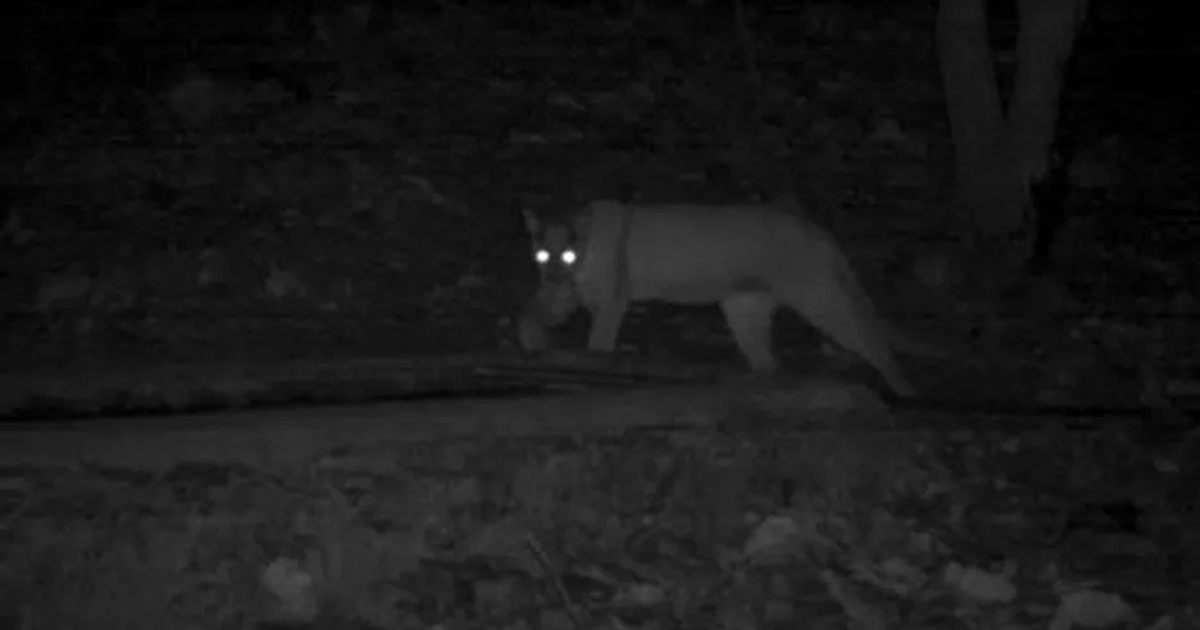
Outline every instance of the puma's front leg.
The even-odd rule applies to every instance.
[[[613,303],[594,309],[589,336],[588,347],[589,351],[609,353],[615,351],[620,328],[627,310],[627,303]]]

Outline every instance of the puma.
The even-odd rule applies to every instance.
[[[588,346],[591,351],[613,352],[624,316],[632,302],[657,301],[685,305],[718,303],[742,355],[755,372],[770,373],[778,367],[772,348],[772,328],[776,307],[781,303],[792,308],[819,330],[873,366],[897,395],[910,396],[915,393],[894,359],[885,325],[878,317],[832,234],[801,217],[794,201],[759,205],[625,205],[610,201],[594,202],[567,223],[544,223],[530,211],[525,211],[526,228],[532,236],[534,257],[541,274],[540,288],[526,305],[518,324],[521,340],[528,350],[540,350],[545,338],[538,332],[564,323],[582,304],[592,315]]]

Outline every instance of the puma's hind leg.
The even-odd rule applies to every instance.
[[[860,304],[858,300],[863,298],[849,291],[860,292],[855,281],[855,287],[848,291],[834,271],[825,270],[831,277],[813,277],[815,270],[807,269],[807,277],[791,280],[774,287],[780,300],[794,310],[817,329],[847,350],[863,359],[880,373],[888,386],[901,396],[913,396],[915,390],[903,375],[889,345],[889,341],[871,309],[871,304]]]
[[[777,300],[768,293],[739,293],[722,300],[720,305],[728,326],[737,345],[752,370],[759,373],[768,374],[776,371],[777,365],[772,346],[772,329]]]

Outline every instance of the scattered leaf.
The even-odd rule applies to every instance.
[[[1139,617],[1127,603],[1119,596],[1090,590],[1084,590],[1064,595],[1050,625],[1050,630],[1066,630],[1076,626],[1089,629],[1109,628],[1117,625],[1136,622]]]
[[[791,518],[774,516],[765,519],[753,530],[742,551],[742,556],[747,560],[761,564],[775,564],[787,562],[798,552],[803,550],[799,546],[804,540],[801,530]]]
[[[291,296],[305,295],[307,291],[304,285],[295,274],[280,268],[273,259],[270,264],[270,270],[265,282],[264,292],[267,296],[277,299],[281,299]]]
[[[987,573],[975,567],[965,567],[956,562],[952,562],[946,568],[943,574],[943,582],[960,594],[975,602],[983,604],[1010,603],[1017,597],[1017,589],[1010,579],[1015,572],[1015,565],[1011,565],[1006,571],[999,573]]]
[[[297,560],[290,558],[278,558],[267,565],[261,576],[261,582],[266,589],[277,598],[280,610],[287,619],[304,622],[312,621],[316,617],[318,606],[314,579],[301,566]]]

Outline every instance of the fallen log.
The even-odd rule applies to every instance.
[[[473,399],[256,410],[47,423],[12,423],[0,425],[0,460],[8,467],[61,465],[84,463],[160,472],[182,463],[239,464],[271,468],[289,468],[341,453],[377,452],[407,444],[448,439],[566,435],[644,427],[688,427],[775,417],[798,423],[841,421],[858,413],[878,416],[886,409],[877,397],[862,387],[827,379],[778,379],[765,382],[733,381],[722,385],[661,387],[648,389],[595,391],[577,394],[488,400]]]

